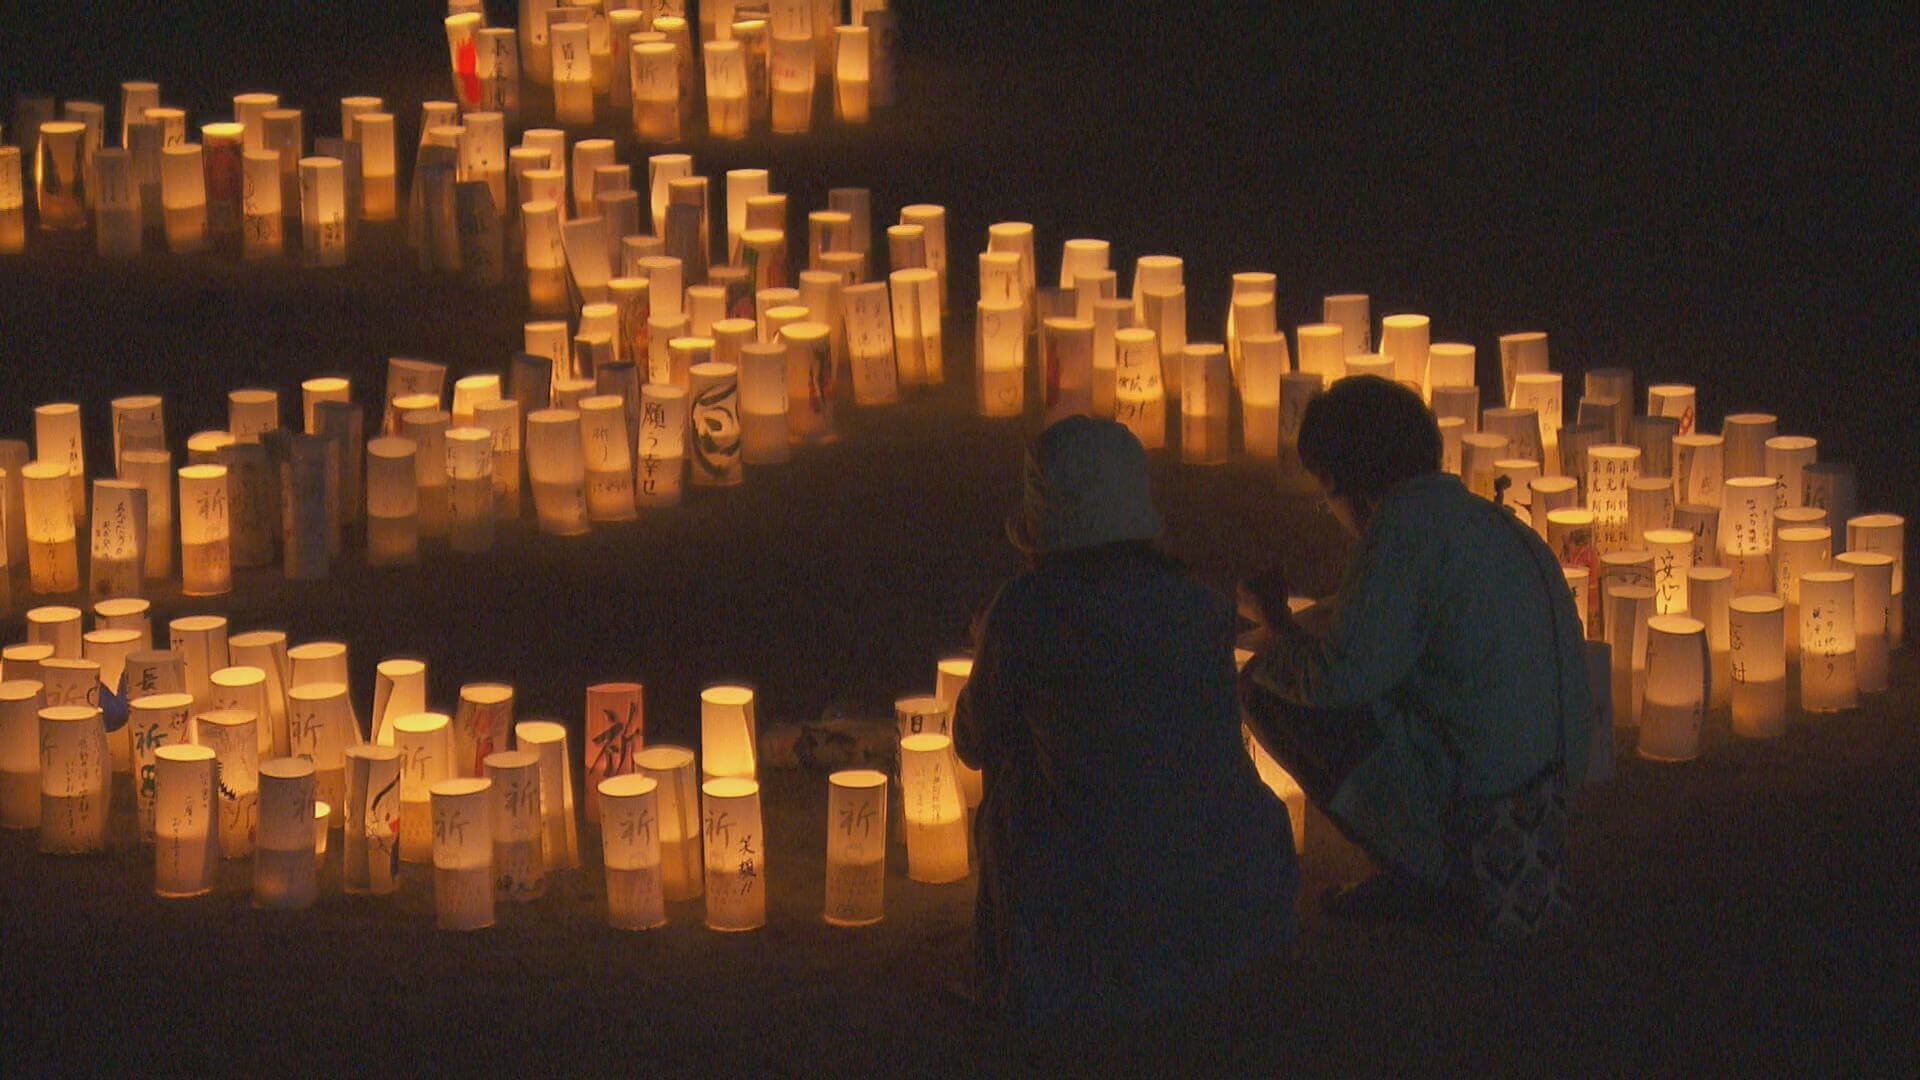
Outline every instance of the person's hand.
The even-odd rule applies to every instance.
[[[1287,600],[1288,591],[1284,573],[1277,564],[1265,570],[1242,580],[1237,587],[1237,606],[1240,615],[1263,628],[1271,629],[1292,620]]]

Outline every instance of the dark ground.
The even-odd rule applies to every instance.
[[[1916,675],[1911,648],[1896,660],[1894,690],[1856,713],[1798,721],[1777,744],[1716,743],[1702,762],[1674,768],[1624,762],[1619,780],[1590,792],[1575,833],[1586,920],[1571,941],[1517,956],[1426,930],[1353,930],[1317,916],[1317,890],[1358,871],[1354,855],[1317,830],[1309,845],[1304,945],[1294,963],[1179,1020],[1079,1055],[1032,1057],[968,1025],[940,988],[965,963],[971,888],[915,886],[894,865],[886,923],[854,932],[820,924],[822,784],[815,776],[768,774],[771,923],[738,938],[704,931],[697,903],[640,937],[605,928],[595,870],[562,877],[548,897],[477,936],[435,933],[421,874],[393,900],[347,899],[333,883],[310,913],[253,913],[240,885],[209,901],[165,904],[151,897],[148,859],[130,845],[94,861],[39,858],[28,835],[0,835],[0,1060],[9,1076],[122,1070],[311,1073],[351,1066],[605,1072],[976,1072],[1035,1063],[1130,1071],[1914,1073],[1920,991]],[[1233,270],[1276,272],[1282,325],[1310,321],[1324,292],[1368,290],[1375,310],[1430,313],[1437,339],[1474,341],[1489,385],[1497,333],[1544,327],[1567,376],[1610,364],[1700,386],[1703,417],[1760,406],[1860,468],[1861,506],[1916,512],[1914,239],[1912,25],[1485,13],[1468,23],[1331,3],[1195,16],[1187,6],[986,8],[902,3],[910,58],[902,106],[867,129],[692,147],[701,172],[764,164],[800,214],[833,186],[870,185],[878,223],[909,201],[945,204],[961,305],[990,221],[1036,222],[1044,276],[1067,237],[1109,237],[1123,277],[1139,253],[1184,255],[1195,340],[1215,334]],[[197,610],[351,644],[359,695],[383,655],[424,655],[437,703],[476,678],[513,681],[527,710],[577,720],[584,684],[618,676],[646,681],[651,739],[690,740],[699,685],[726,676],[754,681],[771,719],[810,718],[837,701],[877,714],[897,695],[931,686],[933,660],[962,644],[970,612],[1016,563],[999,532],[1036,419],[992,424],[968,415],[969,319],[949,328],[949,386],[892,411],[844,414],[847,439],[674,510],[570,542],[509,530],[496,551],[379,573],[350,562],[316,585],[249,571],[220,603],[156,595],[157,619]],[[123,392],[166,391],[173,438],[223,423],[225,390],[346,371],[365,401],[388,355],[428,355],[459,373],[497,369],[521,335],[522,297],[423,278],[389,238],[373,237],[344,273],[152,253],[126,267],[45,245],[0,265],[0,433],[30,438],[32,404],[82,401],[95,462],[105,457],[107,400]],[[410,141],[420,98],[445,96],[444,47],[429,5],[357,1],[311,10],[6,6],[0,17],[0,101],[25,88],[115,102],[120,78],[153,77],[194,122],[224,114],[231,91],[267,87],[309,111],[308,134],[333,134],[340,94],[385,94]],[[1279,552],[1302,590],[1330,589],[1340,556],[1331,520],[1273,493],[1270,473],[1248,462],[1210,470],[1155,463],[1169,546],[1222,588]],[[18,577],[3,639],[18,640],[27,596]]]

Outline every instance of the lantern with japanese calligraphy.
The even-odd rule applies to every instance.
[[[259,815],[253,879],[253,905],[258,908],[284,910],[304,909],[312,904],[317,894],[316,850],[322,851],[327,829],[316,825],[316,810],[321,803],[315,799],[315,774],[312,761],[299,757],[282,757],[262,762],[259,771]]]
[[[399,814],[400,857],[405,862],[423,863],[431,860],[433,850],[429,790],[432,784],[451,777],[452,752],[450,719],[442,713],[417,712],[394,717],[392,730],[395,746],[400,755]]]
[[[493,925],[495,887],[492,868],[493,847],[490,799],[491,781],[484,778],[464,777],[437,781],[430,788],[432,823],[436,925],[443,930],[477,930]]]
[[[227,496],[227,468],[219,465],[189,465],[179,470],[180,499],[181,567],[184,594],[192,596],[222,595],[232,587]]]
[[[10,678],[0,684],[0,828],[15,829],[37,828],[40,820],[41,784],[41,753],[39,712],[44,706],[41,682],[32,679]]]
[[[195,744],[213,749],[217,759],[218,792],[216,805],[219,816],[217,831],[222,858],[228,859],[244,858],[254,853],[257,826],[259,753],[254,714],[237,710],[213,710],[199,713],[194,718]]]
[[[1773,592],[1775,588],[1771,563],[1776,482],[1768,476],[1735,474],[1723,480],[1717,544],[1722,565],[1734,570],[1736,595]]]
[[[1674,615],[1655,615],[1647,621],[1646,679],[1638,739],[1638,753],[1645,758],[1662,761],[1688,761],[1698,756],[1710,677],[1706,625],[1697,619]]]
[[[216,850],[215,799],[218,771],[215,751],[203,746],[181,743],[159,747],[155,752],[148,812],[155,849],[155,894],[165,898],[186,898],[210,893],[218,858]]]
[[[494,877],[496,898],[511,901],[529,901],[544,894],[541,816],[541,779],[538,755],[527,751],[501,751],[488,755],[483,763],[491,794],[490,803]]]
[[[316,763],[316,795],[338,808],[345,805],[345,755],[348,748],[358,742],[345,684],[337,682],[297,682],[287,690],[288,750],[292,755],[306,757]],[[336,820],[331,827],[340,827],[341,823]]]
[[[37,594],[60,594],[76,591],[79,587],[75,512],[68,464],[64,461],[39,460],[26,464],[21,470],[31,590]]]
[[[755,780],[738,777],[721,777],[705,781],[702,786],[702,815],[704,846],[706,917],[708,928],[721,931],[748,931],[766,924],[765,839],[762,828],[759,784]]]
[[[635,515],[634,476],[630,454],[632,445],[626,430],[626,402],[616,395],[592,395],[581,400],[578,405],[586,483],[586,504],[589,517],[594,521],[612,521],[631,520]]]
[[[1656,528],[1641,533],[1643,543],[1652,556],[1652,583],[1655,590],[1655,613],[1663,615],[1688,614],[1686,585],[1688,571],[1692,568],[1693,534],[1685,530]]]
[[[309,266],[333,267],[345,265],[347,257],[347,243],[344,172],[342,162],[335,158],[317,156],[300,159],[298,163],[303,233],[303,254]]]
[[[1149,450],[1163,448],[1165,441],[1166,393],[1163,386],[1161,358],[1154,330],[1142,328],[1130,328],[1115,331],[1115,419],[1127,427],[1140,441],[1143,447]]]
[[[1738,595],[1729,602],[1729,629],[1732,725],[1734,733],[1751,738],[1769,738],[1784,734],[1787,677],[1784,626],[1785,601],[1771,594]]]
[[[514,732],[518,748],[538,754],[542,787],[541,814],[546,866],[550,870],[578,868],[579,850],[576,802],[569,763],[572,759],[569,736],[565,725],[549,720],[529,720],[515,724]]]
[[[472,553],[490,550],[494,542],[495,491],[492,476],[492,433],[477,426],[450,428],[443,437],[447,472],[449,519],[448,536],[453,551]]]
[[[448,776],[481,776],[485,756],[496,751],[509,748],[513,723],[514,691],[513,686],[497,683],[470,683],[461,687],[457,708],[452,718],[451,739],[454,757]]]
[[[635,756],[644,741],[643,689],[640,683],[610,682],[591,685],[586,688],[584,730],[586,758],[583,778],[588,790],[598,790],[601,780],[633,772]],[[586,807],[587,821],[597,821],[598,802],[590,799]]]
[[[72,854],[99,852],[105,850],[110,806],[110,762],[100,709],[88,704],[46,706],[39,710],[40,793],[39,848],[43,853]]]
[[[1728,707],[1731,692],[1730,675],[1729,603],[1732,598],[1732,572],[1726,568],[1693,566],[1686,574],[1687,614],[1705,624],[1710,674],[1708,708],[1716,710]]]
[[[211,673],[229,665],[228,623],[224,616],[201,615],[175,618],[169,622],[169,647],[182,661],[185,691],[193,696],[196,709],[211,707]]]
[[[887,776],[875,770],[840,770],[829,775],[824,918],[830,924],[845,926],[868,925],[880,921],[884,914],[885,861],[887,841]]]
[[[644,930],[666,924],[662,875],[658,782],[650,776],[624,773],[598,782],[597,817],[602,823],[603,861],[605,865],[609,924],[618,929]]]
[[[276,731],[269,703],[268,677],[263,669],[241,665],[224,667],[209,673],[208,707],[213,709],[246,711],[257,717],[256,734],[259,740],[258,754],[262,761],[287,752],[287,737],[284,730]]]
[[[1898,647],[1904,639],[1904,550],[1905,520],[1901,515],[1890,513],[1872,513],[1849,518],[1846,523],[1847,535],[1846,550],[1878,552],[1892,557],[1894,561],[1891,578],[1887,630],[1887,638],[1891,647]]]
[[[688,429],[689,396],[685,388],[648,382],[642,389],[635,502],[641,506],[656,507],[679,505],[686,464],[686,437]]]
[[[1831,531],[1823,526],[1796,526],[1779,529],[1774,540],[1775,593],[1786,603],[1784,646],[1790,666],[1798,663],[1800,612],[1800,581],[1806,574],[1827,569],[1831,559]]]
[[[128,704],[129,716],[126,728],[130,733],[131,770],[133,774],[137,822],[142,839],[153,838],[155,826],[155,763],[157,751],[163,747],[192,742],[193,729],[191,722],[192,698],[183,692],[162,692],[132,697]]]
[[[1853,572],[1845,570],[1814,570],[1800,577],[1799,629],[1801,706],[1807,712],[1831,712],[1854,708],[1858,703],[1859,682],[1857,677],[1855,587]]]
[[[976,319],[976,360],[980,415],[991,417],[1019,416],[1024,407],[1024,374],[1026,343],[1024,307],[1020,300],[983,298],[978,301]],[[860,368],[855,368],[857,398],[863,381],[878,382],[883,380],[862,380]],[[891,376],[891,368],[876,365],[875,370]],[[862,289],[883,288],[877,285],[857,287]],[[891,380],[885,382],[891,392]]]
[[[695,773],[695,755],[691,749],[667,745],[649,746],[634,755],[635,771],[656,781],[660,819],[661,875],[666,900],[687,900],[701,895],[704,885],[699,802]]]
[[[960,796],[952,765],[951,739],[944,734],[909,735],[901,740],[901,780],[909,862],[909,876],[912,880],[936,884],[957,881],[969,874],[968,843],[964,800]]]

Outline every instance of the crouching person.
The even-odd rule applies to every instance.
[[[1137,440],[1118,423],[1075,416],[1046,428],[1029,452],[1022,509],[1009,523],[1009,536],[1031,556],[1032,567],[1006,582],[980,622],[973,675],[957,704],[955,734],[959,756],[985,774],[975,831],[980,867],[976,913],[977,1001],[1018,1026],[1125,1021],[1179,1006],[1278,952],[1292,940],[1296,869],[1285,808],[1259,781],[1241,740],[1235,691],[1231,607],[1153,545],[1163,526],[1149,496],[1145,454]]]
[[[1242,693],[1254,734],[1340,829],[1381,867],[1378,875],[1329,899],[1328,913],[1361,918],[1467,917],[1495,938],[1525,937],[1569,915],[1565,843],[1566,802],[1584,770],[1593,715],[1580,622],[1552,551],[1506,509],[1473,494],[1440,467],[1442,444],[1436,421],[1415,393],[1397,384],[1369,376],[1343,379],[1307,406],[1298,438],[1301,461],[1319,482],[1329,506],[1357,543],[1321,633],[1308,629],[1288,613],[1284,583],[1270,575],[1242,586],[1242,608],[1264,623],[1266,641],[1242,672]]]

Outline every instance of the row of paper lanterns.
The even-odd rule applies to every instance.
[[[316,898],[316,857],[338,833],[346,892],[379,895],[395,891],[403,865],[432,863],[440,925],[468,930],[491,924],[495,897],[524,901],[540,895],[544,873],[580,866],[573,752],[566,726],[546,719],[515,722],[512,686],[468,683],[451,715],[426,711],[426,663],[401,657],[380,662],[366,739],[346,685],[346,646],[334,641],[288,647],[284,632],[229,634],[223,616],[185,616],[169,622],[170,650],[153,650],[146,602],[117,600],[96,605],[95,629],[82,634],[78,609],[44,607],[29,614],[29,640],[6,648],[0,680],[0,826],[37,830],[43,852],[88,854],[107,847],[113,772],[132,777],[140,839],[155,845],[155,891],[169,897],[205,895],[221,859],[253,859],[253,902],[267,908],[304,908]],[[608,682],[587,688],[581,773],[594,797],[581,809],[600,824],[610,919],[615,926],[643,929],[664,923],[666,902],[706,897],[708,925],[723,930],[753,929],[765,922],[765,842],[759,798],[754,690],[719,684],[702,692],[700,772],[689,748],[645,744],[641,685]],[[936,693],[897,701],[901,795],[909,879],[933,883],[957,882],[971,873],[966,810],[979,801],[980,775],[960,764],[951,747],[951,709],[971,670],[971,660],[956,657],[939,663]],[[825,919],[852,926],[883,917],[889,775],[869,768],[830,775]],[[102,687],[116,687],[128,720],[111,734],[105,730]]]

